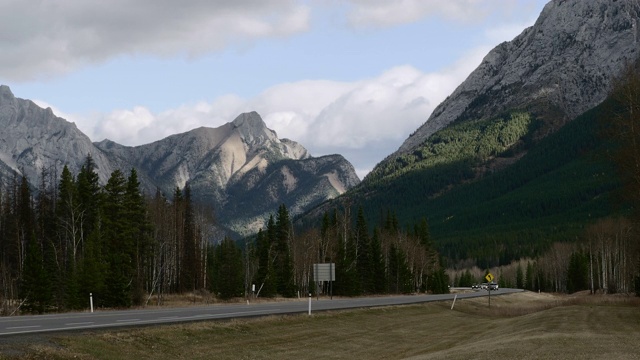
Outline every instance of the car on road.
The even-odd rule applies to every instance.
[[[499,285],[497,283],[493,282],[488,284],[488,290],[492,290],[495,291],[499,290]]]

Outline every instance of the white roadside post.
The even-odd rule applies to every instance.
[[[308,315],[311,315],[311,306],[312,294],[313,293],[309,292],[308,309]]]
[[[90,305],[91,313],[93,313],[94,312],[93,303],[92,293],[90,293]]]

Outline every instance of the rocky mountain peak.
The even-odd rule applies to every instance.
[[[254,112],[243,113],[236,117],[231,123],[233,127],[241,136],[244,141],[248,144],[254,144],[277,140],[277,134],[268,128],[261,117],[257,112],[253,111]]]
[[[11,100],[15,98],[9,87],[5,85],[0,85],[0,102],[4,100]]]
[[[404,142],[397,152],[389,157],[411,152],[435,132],[456,120],[490,118],[506,111],[519,110],[529,111],[545,121],[546,131],[553,131],[583,112],[602,102],[607,96],[611,82],[620,72],[625,65],[636,60],[639,54],[640,15],[640,2],[633,0],[553,0],[546,5],[536,22],[511,41],[502,43],[492,50],[462,84],[443,102],[436,108],[426,122]]]
[[[95,148],[88,137],[77,129],[74,124],[56,116],[50,108],[42,109],[31,101],[15,97],[8,86],[2,85],[0,89],[0,125],[4,129],[0,133],[0,161],[4,163],[8,169],[19,172],[28,177],[30,181],[36,181],[42,169],[56,168],[61,169],[66,165],[74,172],[78,171],[89,154],[93,156],[100,179],[105,182],[113,168],[102,152]]]

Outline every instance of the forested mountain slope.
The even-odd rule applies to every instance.
[[[603,141],[599,136],[598,124],[606,121],[612,109],[600,105],[610,93],[612,84],[624,68],[638,59],[640,3],[630,0],[554,1],[548,3],[533,27],[526,29],[512,41],[501,44],[491,51],[476,70],[442,103],[437,107],[423,126],[416,130],[395,153],[385,159],[356,187],[334,202],[327,203],[300,219],[301,224],[311,224],[324,212],[336,207],[363,206],[368,219],[374,222],[393,211],[405,227],[423,217],[428,219],[435,244],[443,255],[453,260],[472,258],[486,265],[502,263],[524,256],[536,256],[552,242],[574,240],[585,224],[618,211],[610,205],[611,192],[620,186],[610,164],[603,156]]]
[[[476,259],[479,265],[492,266],[519,258],[541,254],[553,241],[574,241],[588,223],[625,209],[614,205],[614,193],[621,185],[606,153],[608,146],[600,131],[601,121],[612,113],[610,104],[606,103],[583,114],[557,132],[538,142],[531,142],[531,134],[535,132],[537,121],[524,114],[511,115],[510,120],[492,120],[462,123],[439,131],[407,160],[409,170],[357,187],[326,207],[352,205],[363,206],[367,219],[379,219],[388,212],[394,212],[401,224],[410,224],[427,217],[434,243],[443,256],[451,260]],[[489,155],[494,163],[510,163],[514,152],[523,154],[515,163],[504,167],[483,168],[483,158]],[[419,161],[421,154],[429,154],[429,162]],[[312,222],[313,212],[301,222]],[[514,142],[508,136],[517,136],[518,140]]]

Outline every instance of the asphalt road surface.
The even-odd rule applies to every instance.
[[[148,309],[116,311],[102,311],[43,315],[0,317],[0,337],[14,335],[35,333],[85,330],[131,326],[147,326],[151,325],[195,321],[252,317],[282,314],[307,313],[309,309],[308,299],[264,303],[243,303],[228,305],[215,305],[180,308]],[[321,300],[311,299],[311,312],[320,311],[400,305],[439,301],[453,300],[456,295],[458,299],[487,296],[487,290],[454,294],[392,296],[338,299],[321,298]],[[501,289],[497,291],[492,291],[491,296],[500,295],[523,291],[518,289]]]

